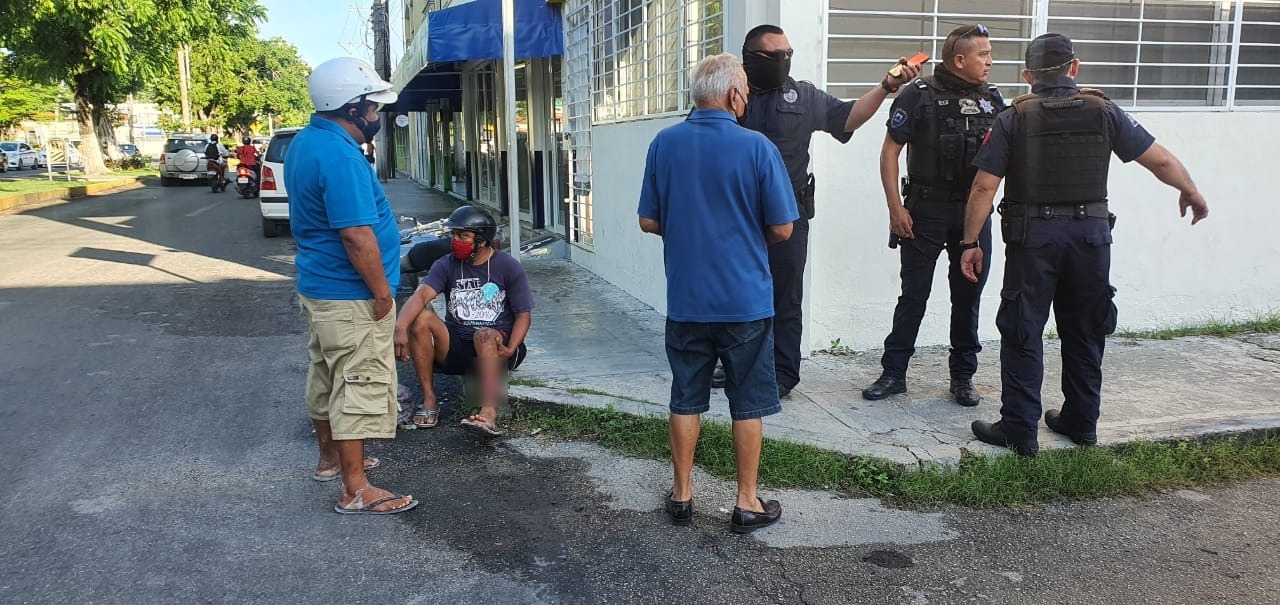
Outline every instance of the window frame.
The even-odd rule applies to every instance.
[[[1126,93],[1122,95],[1109,95],[1118,106],[1128,110],[1150,112],[1197,112],[1280,111],[1280,94],[1274,99],[1240,102],[1237,97],[1240,90],[1280,90],[1280,84],[1239,84],[1238,77],[1241,68],[1280,69],[1280,63],[1240,63],[1240,48],[1280,48],[1280,42],[1242,42],[1241,36],[1244,26],[1272,27],[1280,35],[1280,21],[1244,20],[1245,5],[1280,8],[1280,3],[1268,0],[1247,0],[1230,3],[1230,20],[1178,19],[1161,19],[1146,17],[1147,0],[1139,0],[1138,17],[1120,18],[1064,16],[1052,15],[1050,10],[1055,0],[1031,0],[1029,15],[992,15],[985,18],[1006,21],[1022,19],[1029,21],[1032,38],[1049,31],[1049,22],[1126,22],[1138,24],[1136,40],[1115,40],[1084,38],[1072,39],[1076,43],[1136,46],[1133,62],[1113,61],[1085,62],[1085,70],[1091,66],[1133,68],[1133,83],[1113,86]],[[826,10],[824,55],[829,54],[831,40],[899,40],[929,44],[935,58],[946,35],[946,31],[939,31],[941,20],[970,19],[981,22],[983,15],[939,10],[939,0],[932,0],[932,10],[833,9],[829,0]],[[914,17],[933,22],[930,35],[839,34],[831,31],[835,18],[842,17]],[[1142,48],[1153,46],[1177,46],[1222,47],[1226,62],[1197,63],[1142,61]],[[1142,40],[1143,26],[1148,24],[1220,26],[1227,41],[1146,41]],[[1205,84],[1141,84],[1140,79],[1143,68],[1192,68],[1209,70]],[[1203,89],[1207,97],[1214,91],[1222,91],[1222,102],[1208,100],[1192,104],[1182,101],[1140,99],[1143,89],[1151,90],[1174,89],[1184,90]],[[893,58],[847,59],[824,56],[823,67],[827,87],[858,88],[875,86],[873,82],[831,82],[831,66],[845,64],[889,64]],[[1025,83],[994,82],[1009,97],[1030,91]],[[1022,65],[1021,56],[1010,59],[996,59],[995,65]],[[1027,44],[1031,38],[1006,38],[1000,41]],[[1090,86],[1087,70],[1080,84]]]

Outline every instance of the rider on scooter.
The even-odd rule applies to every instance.
[[[219,138],[217,134],[211,134],[209,138],[209,142],[205,150],[205,155],[208,162],[215,165],[218,175],[220,183],[226,183],[226,165],[225,158],[230,157],[229,151],[219,142]]]
[[[255,180],[260,179],[260,166],[258,160],[260,155],[257,149],[253,146],[251,137],[246,135],[242,137],[242,144],[236,148],[236,155],[240,165],[248,167],[254,172]]]

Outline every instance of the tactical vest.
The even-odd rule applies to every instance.
[[[982,86],[965,93],[943,88],[932,75],[917,79],[915,84],[921,91],[923,110],[908,142],[907,157],[908,174],[913,185],[933,187],[954,192],[967,192],[978,170],[971,165],[973,159],[996,118],[996,98],[992,93],[994,86]]]
[[[1050,98],[1027,94],[1014,99],[1012,104],[1019,122],[1021,135],[1012,142],[1005,192],[1007,202],[1026,204],[1074,204],[1106,201],[1108,172],[1111,152],[1111,127],[1103,93],[1095,89],[1081,89],[1074,97]]]

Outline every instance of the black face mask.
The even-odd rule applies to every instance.
[[[380,119],[370,121],[364,120],[363,113],[356,109],[350,116],[350,120],[361,132],[366,143],[373,141],[374,136],[381,130],[381,123]]]
[[[774,51],[762,56],[759,51],[749,51],[744,53],[743,67],[748,79],[749,86],[753,92],[763,92],[779,88],[788,78],[791,65],[791,59],[787,51]]]

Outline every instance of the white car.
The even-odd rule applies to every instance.
[[[288,128],[276,130],[269,142],[261,161],[261,180],[259,197],[264,237],[270,238],[278,236],[281,228],[287,226],[289,218],[289,205],[284,179],[284,158],[292,141],[301,128]]]
[[[0,141],[0,151],[2,149],[7,160],[7,168],[11,170],[22,170],[28,168],[35,168],[39,166],[38,153],[26,143],[13,141]]]

